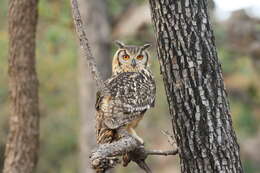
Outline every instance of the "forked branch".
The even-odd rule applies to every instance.
[[[98,147],[95,151],[93,151],[90,157],[92,167],[98,172],[96,173],[102,173],[111,168],[115,167],[121,161],[115,156],[123,156],[124,167],[125,166],[127,166],[130,161],[132,161],[136,162],[139,166],[141,168],[147,173],[151,173],[152,172],[148,166],[145,162],[146,158],[150,155],[163,155],[161,156],[175,155],[178,153],[178,149],[174,150],[167,151],[155,150],[145,150],[144,146],[139,143],[135,138],[128,134],[126,134],[123,138],[115,142],[108,144],[103,144]],[[127,160],[125,159],[127,156]]]

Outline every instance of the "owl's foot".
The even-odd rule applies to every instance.
[[[123,166],[125,167],[130,163],[131,159],[130,159],[128,154],[126,154],[128,153],[124,154],[122,158],[123,162]]]
[[[144,140],[138,136],[133,136],[142,144],[140,145],[144,145]]]
[[[116,157],[107,157],[103,158],[91,158],[91,162],[92,168],[96,170],[96,173],[102,173],[106,172],[106,170],[113,168],[118,164],[120,163],[120,160]]]

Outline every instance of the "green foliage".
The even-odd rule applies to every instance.
[[[110,17],[116,18],[122,14],[123,14],[124,10],[126,10],[129,6],[134,4],[136,5],[140,4],[144,2],[144,0],[111,0],[107,1],[108,10],[110,15]]]
[[[69,1],[65,1],[62,3],[59,1],[40,1],[39,9],[40,13],[38,30],[37,55],[37,66],[40,83],[40,89],[41,121],[41,141],[40,158],[37,171],[38,173],[45,172],[62,172],[66,173],[77,172],[78,162],[77,149],[78,125],[77,96],[76,66],[77,68],[77,42],[74,37],[74,31],[71,26],[70,5]]]
[[[218,49],[218,55],[220,59],[223,71],[228,74],[233,73],[237,70],[237,69],[234,62],[235,62],[235,61],[232,56],[232,53],[229,51],[222,49]]]
[[[257,164],[250,160],[245,159],[244,161],[243,159],[244,171],[246,173],[259,173],[260,168],[259,164]]]
[[[242,135],[246,137],[255,135],[258,129],[258,123],[254,116],[253,117],[252,108],[250,105],[243,104],[240,102],[234,100],[233,99],[231,108],[236,110],[233,111],[235,114],[234,118],[233,118],[235,122],[235,127],[240,133],[240,135]]]
[[[67,116],[56,114],[58,115],[50,115],[46,117],[42,118],[41,127],[41,137],[40,141],[41,141],[40,161],[38,165],[38,172],[76,172],[78,166],[77,157],[77,149],[78,133],[77,135],[78,130],[77,126],[74,125],[78,123],[76,115],[67,114]]]
[[[7,126],[8,125],[7,121],[8,109],[8,99],[7,72],[8,43],[7,24],[7,20],[2,19],[6,19],[7,13],[7,1],[1,1],[0,4],[0,75],[0,111],[0,160],[0,164],[3,158],[1,155],[3,151],[4,144],[6,140]]]

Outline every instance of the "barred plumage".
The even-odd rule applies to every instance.
[[[117,129],[121,127],[125,128],[143,144],[143,141],[135,132],[134,130],[148,108],[154,107],[156,87],[154,79],[149,69],[149,55],[146,49],[148,45],[140,46],[142,47],[134,46],[126,46],[121,43],[119,43],[120,48],[115,54],[113,62],[113,75],[105,82],[108,92],[104,93],[98,92],[96,105],[97,113],[96,117],[97,121],[96,129],[97,131],[97,143],[109,143],[120,138],[117,133]],[[124,58],[124,60],[120,60],[120,58]]]

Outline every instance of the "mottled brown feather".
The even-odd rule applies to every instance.
[[[114,141],[119,139],[120,137],[117,133],[117,129],[122,127],[129,131],[129,133],[134,133],[134,135],[138,137],[133,129],[137,127],[139,122],[143,117],[147,109],[154,107],[155,97],[156,88],[154,79],[149,69],[148,62],[145,62],[139,66],[133,67],[128,64],[121,64],[117,62],[117,58],[114,57],[113,64],[113,68],[116,68],[116,71],[114,71],[113,76],[104,82],[108,90],[104,93],[97,92],[96,111],[97,109],[96,118],[96,125],[97,143],[101,144],[104,143],[110,143]],[[140,53],[142,47],[138,47],[128,46],[128,53],[134,52],[135,54]],[[120,47],[119,51],[123,49]]]

